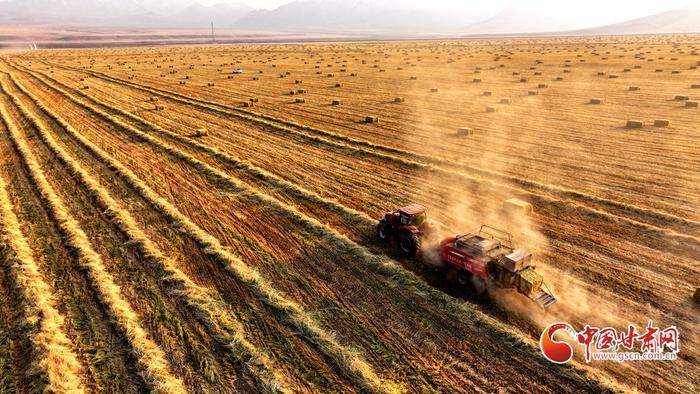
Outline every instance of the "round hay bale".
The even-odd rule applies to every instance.
[[[305,103],[305,99],[303,98],[296,98],[295,101],[295,103]]]
[[[374,124],[372,123],[377,123],[379,122],[379,118],[376,116],[367,116],[365,119],[365,123]]]

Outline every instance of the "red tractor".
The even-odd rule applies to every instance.
[[[387,212],[377,225],[377,237],[382,241],[387,242],[393,238],[397,238],[399,251],[406,256],[415,256],[421,251],[421,237],[432,232],[433,227],[427,219],[426,208],[418,204],[411,204],[400,208],[393,212]]]
[[[526,251],[514,249],[512,239],[512,235],[504,231],[483,225],[478,230],[462,235],[453,236],[443,240],[440,244],[440,257],[448,269],[447,276],[449,280],[455,280],[461,285],[466,285],[474,295],[482,295],[491,286],[502,288],[513,288],[526,296],[545,309],[557,302],[543,281],[543,277],[535,271],[535,267],[531,265],[532,255]]]

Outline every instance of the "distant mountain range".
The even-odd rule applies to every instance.
[[[135,29],[207,29],[212,20],[217,28],[230,30],[299,33],[327,33],[364,35],[421,36],[437,34],[462,35],[495,35],[551,32],[586,35],[678,33],[700,32],[700,7],[666,12],[615,24],[593,28],[584,27],[571,9],[550,9],[544,10],[516,5],[508,7],[495,15],[471,14],[467,15],[427,4],[408,5],[397,0],[297,0],[273,10],[257,10],[243,4],[229,3],[207,6],[187,0],[10,0],[0,2],[0,25],[34,24]]]
[[[628,21],[605,26],[577,31],[578,34],[595,35],[612,35],[635,34],[651,34],[674,33],[696,33],[700,32],[700,7],[691,7],[683,9],[670,11],[635,19]]]

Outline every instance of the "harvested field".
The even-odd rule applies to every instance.
[[[698,310],[691,299],[700,285],[700,116],[697,106],[697,35],[592,39],[579,38],[249,45],[37,51],[0,56],[0,297],[0,348],[0,383],[11,391],[142,392],[515,392],[570,393],[612,391],[697,393],[700,353]],[[530,250],[559,302],[545,313],[519,294],[495,290],[487,300],[471,297],[459,287],[445,284],[432,268],[432,244],[417,258],[405,258],[375,239],[375,223],[385,210],[414,202],[422,203],[444,235],[464,232],[486,222],[514,232],[518,245]],[[659,327],[678,326],[682,350],[673,362],[583,362],[579,353],[565,366],[544,359],[537,342],[544,326],[561,320],[577,326],[645,327],[649,319]],[[243,68],[243,74],[230,74],[231,67]]]

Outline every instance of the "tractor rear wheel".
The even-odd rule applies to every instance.
[[[421,246],[421,240],[418,234],[413,233],[409,232],[405,232],[400,235],[398,244],[400,252],[405,255],[411,257],[415,256],[419,253]]]
[[[391,236],[391,231],[390,226],[385,220],[381,220],[378,224],[376,230],[377,234],[377,238],[381,241],[385,242],[389,241],[389,240]]]

